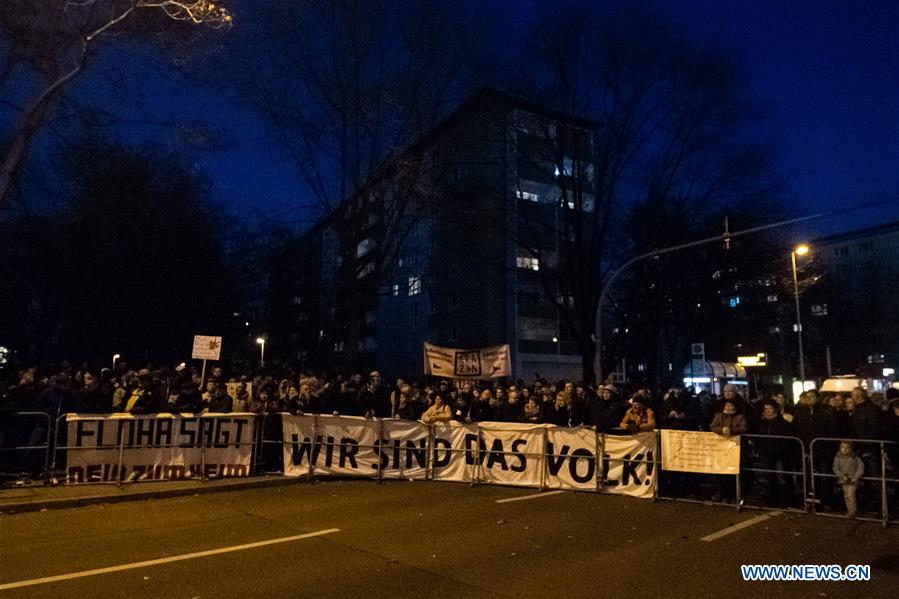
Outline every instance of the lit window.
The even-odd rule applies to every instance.
[[[412,296],[417,295],[421,293],[421,278],[416,276],[417,277],[408,277],[408,296]]]
[[[740,296],[733,296],[728,299],[728,304],[730,308],[735,308],[741,303],[741,299]]]
[[[392,295],[394,296],[398,296],[399,294],[399,284],[393,284],[392,289]]]
[[[535,202],[539,202],[539,196],[537,193],[525,191],[517,190],[516,194],[517,198]]]
[[[772,303],[774,303],[778,301],[778,296],[775,294],[769,294],[767,297],[767,302]]]
[[[517,256],[517,264],[518,268],[520,268],[537,271],[539,270],[539,261],[537,258],[525,256]]]

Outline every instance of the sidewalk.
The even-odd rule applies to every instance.
[[[132,501],[259,488],[301,483],[309,484],[307,479],[273,475],[236,479],[223,479],[204,482],[199,480],[128,483],[121,486],[110,484],[88,484],[51,486],[39,484],[33,486],[15,487],[0,489],[0,514],[5,514],[68,508],[94,504]]]

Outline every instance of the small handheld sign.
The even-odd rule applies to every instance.
[[[205,382],[205,378],[206,364],[207,360],[219,360],[221,351],[222,337],[214,336],[195,335],[194,338],[192,354],[192,359],[203,359],[199,392],[202,393]]]

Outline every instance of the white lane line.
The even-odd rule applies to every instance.
[[[770,513],[761,515],[739,523],[728,527],[701,538],[702,541],[711,542],[728,535],[743,529],[767,520],[773,517],[781,514],[781,512],[772,512]]]
[[[504,503],[527,500],[545,497],[558,494],[565,493],[565,491],[561,490],[557,490],[555,491],[543,492],[535,494],[528,495],[510,498],[498,500],[496,500],[496,503]]]
[[[290,542],[339,532],[340,529],[332,528],[304,534],[209,550],[126,564],[47,577],[0,584],[0,590],[5,590],[62,581],[91,576],[123,571],[165,564],[180,561],[222,554],[251,549],[271,545]]]

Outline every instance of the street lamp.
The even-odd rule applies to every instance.
[[[264,355],[266,339],[262,337],[257,337],[256,341],[260,346],[261,353],[260,356],[260,365],[264,367]]]
[[[798,280],[796,260],[796,255],[803,256],[808,254],[810,250],[809,245],[801,244],[791,251],[791,257],[792,273],[794,285],[794,294],[796,314],[796,326],[798,338],[799,368],[801,387],[804,392],[805,389],[805,373],[803,343],[801,317],[799,299]]]
[[[121,355],[117,353],[113,355],[112,360],[112,369],[113,373],[115,372],[116,362],[121,356],[119,356]]]

